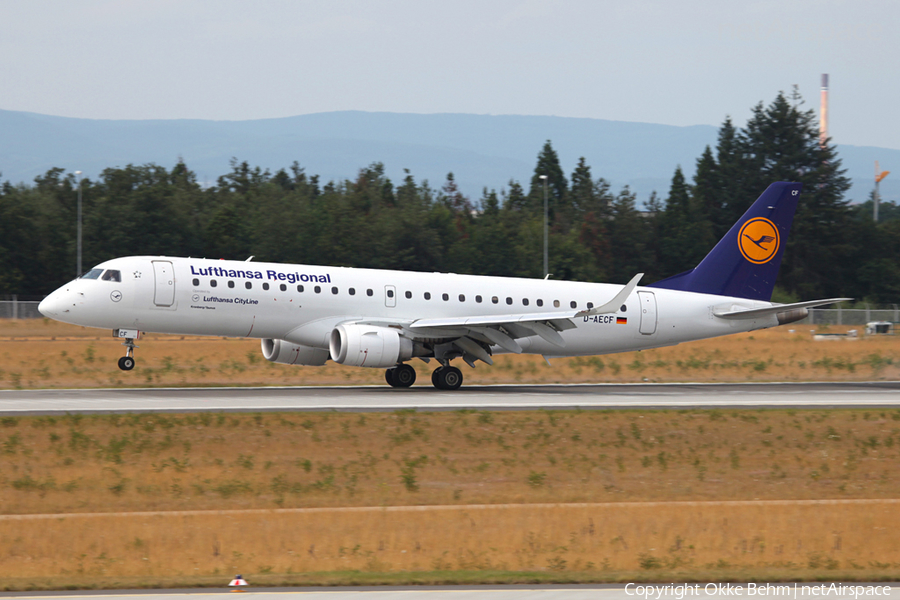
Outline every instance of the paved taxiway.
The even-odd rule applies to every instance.
[[[537,586],[519,585],[501,586],[418,586],[414,587],[277,589],[259,590],[248,589],[238,598],[245,600],[379,600],[396,597],[408,600],[644,600],[643,596],[635,594],[634,585],[627,592],[624,585],[557,585]],[[44,592],[0,593],[0,597],[71,599],[101,598],[105,600],[219,600],[234,599],[235,595],[218,590],[169,590],[151,591],[141,590],[117,592]],[[683,595],[683,600],[721,600],[735,597],[734,588],[741,585],[744,596],[748,595],[748,584],[731,584],[726,590],[712,584],[705,590],[705,584],[700,584],[697,592]],[[787,587],[787,593],[774,594],[771,590],[766,596],[793,599],[796,585],[796,599],[812,600],[823,596],[801,588],[805,585],[818,587],[822,584],[768,584]],[[880,594],[865,597],[883,599],[900,597],[900,588],[895,584],[845,584],[879,589]],[[670,591],[659,600],[678,600],[677,596]],[[853,594],[838,596],[832,591],[832,598],[854,599]],[[764,590],[767,584],[760,584]],[[662,587],[667,584],[655,584]]]
[[[162,388],[63,390],[0,390],[0,414],[59,414],[80,412],[291,411],[303,410],[374,411],[406,409],[429,410],[481,409],[494,410],[527,409],[671,408],[784,407],[810,408],[819,407],[900,407],[900,382],[864,382],[856,383],[628,384],[578,385],[525,385],[471,386],[452,392],[440,391],[428,386],[417,386],[407,389],[393,389],[386,386],[260,388]]]

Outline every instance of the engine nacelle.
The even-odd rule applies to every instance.
[[[332,331],[329,344],[332,360],[343,365],[377,368],[386,368],[394,366],[399,362],[413,358],[413,341],[404,337],[395,329],[386,327],[349,323],[339,325]]]
[[[261,347],[263,356],[269,361],[282,364],[313,366],[323,366],[329,357],[328,350],[295,344],[278,339],[261,339]]]

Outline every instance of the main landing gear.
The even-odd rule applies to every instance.
[[[416,381],[416,371],[412,366],[405,364],[400,364],[395,367],[387,369],[385,373],[385,378],[388,384],[394,387],[400,387],[404,388],[409,387]]]
[[[463,381],[463,376],[461,371],[457,368],[448,365],[437,368],[432,374],[432,383],[437,389],[446,390],[455,390],[459,388]],[[416,373],[414,368],[406,364],[400,364],[385,371],[385,378],[387,383],[393,387],[402,388],[410,387],[416,381]]]
[[[437,368],[432,374],[432,382],[435,387],[442,390],[456,390],[462,385],[463,379],[462,372],[458,368],[447,365]]]

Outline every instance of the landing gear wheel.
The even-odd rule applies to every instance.
[[[126,355],[118,360],[118,367],[124,371],[129,371],[133,369],[135,365],[134,350],[137,347],[134,342],[135,338],[126,338],[122,345],[126,347]],[[114,330],[113,336],[118,336],[119,330]],[[137,332],[138,337],[141,332]]]
[[[386,369],[385,374],[385,379],[388,384],[393,387],[396,387],[393,377],[397,367],[394,367]]]
[[[432,382],[438,389],[447,390],[456,390],[462,385],[463,379],[463,375],[459,369],[451,366],[438,368],[432,373]]]
[[[410,387],[416,381],[416,371],[412,366],[405,364],[401,364],[393,369],[393,385],[396,387]]]

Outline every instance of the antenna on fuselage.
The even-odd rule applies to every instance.
[[[246,259],[245,262],[251,262],[255,256],[256,255],[252,255]]]

